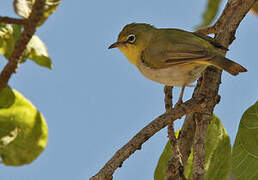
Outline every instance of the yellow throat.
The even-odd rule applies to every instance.
[[[135,65],[137,66],[137,62],[139,58],[140,60],[141,53],[143,49],[141,48],[136,47],[138,46],[123,46],[119,47],[120,51],[124,54],[129,61],[130,62]]]

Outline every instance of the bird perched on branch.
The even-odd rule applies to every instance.
[[[199,78],[207,66],[211,65],[226,71],[234,76],[242,72],[246,72],[247,69],[235,62],[219,54],[219,49],[228,50],[208,36],[203,34],[190,32],[178,29],[166,28],[162,28],[160,29],[148,24],[140,23],[133,23],[125,26],[120,33],[116,42],[109,46],[109,49],[114,48],[119,48],[131,63],[135,65],[143,75],[147,78],[162,84],[170,86],[178,86],[182,87],[178,103],[181,104],[185,86],[190,86],[190,84]]]

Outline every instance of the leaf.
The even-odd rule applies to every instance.
[[[15,96],[13,92],[9,86],[5,86],[7,87],[3,89],[0,93],[0,109],[3,108],[7,108],[11,106],[14,102],[15,98]]]
[[[47,126],[44,118],[42,114],[25,98],[18,92],[7,87],[2,91],[0,93],[0,100],[4,100],[9,106],[2,106],[3,102],[1,101],[0,114],[0,155],[3,164],[11,166],[18,166],[31,163],[32,161],[36,159],[46,146],[48,133]],[[10,101],[6,100],[10,98],[15,100]]]
[[[20,64],[21,63],[25,62],[28,57],[30,59],[39,65],[47,68],[52,69],[52,63],[48,53],[48,51],[44,43],[40,40],[38,36],[34,35],[33,35],[24,52],[21,58]],[[7,59],[9,59],[15,47],[15,44],[18,40],[21,34],[21,26],[17,25],[0,24],[0,53],[4,55]]]
[[[212,180],[227,180],[231,169],[231,151],[230,140],[222,124],[219,119],[214,115],[211,123],[208,128],[207,132],[205,148],[205,154],[206,152],[205,161],[205,179]],[[167,164],[171,156],[172,152],[171,146],[168,142],[160,158],[157,166],[155,171],[154,178],[156,180],[163,180],[165,176],[167,168]],[[191,152],[190,156],[189,156],[187,165],[185,168],[185,175],[187,179],[191,176],[192,172],[193,153]]]
[[[205,162],[205,179],[212,180],[228,180],[229,174],[231,170],[231,150],[230,139],[226,132],[226,131],[221,122],[219,118],[214,115],[213,114],[213,119],[211,124],[209,125],[207,134],[206,143],[206,147],[205,151],[206,155]]]
[[[33,35],[29,43],[28,43],[26,51],[27,57],[36,63],[41,66],[46,67],[50,69],[52,69],[52,63],[50,58],[49,57],[48,51],[44,43],[40,40],[38,36],[34,35]]]
[[[8,59],[10,58],[11,54],[13,51],[16,43],[21,33],[21,26],[17,25],[1,24],[0,25],[0,53],[6,57]]]
[[[154,174],[154,180],[164,180],[165,174],[166,176],[167,165],[172,153],[172,149],[169,140],[166,145],[162,154],[161,155],[156,168]],[[177,138],[180,131],[179,129],[178,132],[177,130],[175,134],[176,136]]]
[[[32,1],[24,0],[15,0],[13,4],[15,12],[20,16],[24,18],[28,18],[31,12],[32,6]]]
[[[206,9],[202,16],[203,21],[202,24],[198,25],[196,28],[197,29],[203,28],[211,24],[212,22],[215,18],[218,12],[219,6],[220,6],[221,0],[208,0],[208,2],[206,6]]]
[[[20,16],[24,18],[28,18],[31,12],[33,4],[35,3],[35,0],[15,0],[13,4],[15,12]],[[43,16],[38,26],[42,25],[46,20],[57,8],[61,1],[59,0],[46,0],[46,3],[45,3]]]
[[[241,119],[238,130],[235,142],[234,143],[232,155],[232,173],[235,180],[257,180],[258,178],[258,100],[256,103],[246,110]]]

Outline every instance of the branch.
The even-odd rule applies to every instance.
[[[182,161],[181,155],[178,144],[178,141],[175,135],[174,126],[174,121],[172,120],[170,121],[168,121],[168,137],[171,145],[172,151],[172,156],[168,163],[168,166],[165,179],[167,180],[172,179],[181,179],[185,180],[186,179],[184,175],[184,167]],[[166,112],[170,112],[169,111],[172,107],[172,93],[173,87],[167,86],[165,86],[164,89],[165,97],[164,102],[165,100],[165,106]]]
[[[164,90],[165,98],[164,97],[165,108],[166,112],[170,110],[171,109],[173,105],[172,100],[172,96],[173,86],[164,86]]]
[[[13,24],[21,25],[25,25],[26,24],[26,20],[25,19],[21,19],[6,17],[0,17],[0,23]]]
[[[207,98],[203,98],[197,99],[193,98],[189,100],[180,105],[170,109],[169,111],[161,115],[146,126],[139,132],[126,144],[113,155],[113,156],[96,175],[90,178],[90,180],[111,180],[114,172],[118,167],[121,167],[123,162],[132,154],[137,150],[140,150],[143,143],[145,142],[156,133],[166,126],[167,126],[168,122],[170,121],[170,122],[180,118],[186,114],[186,113],[197,112],[203,112],[203,108],[208,104],[213,103],[217,100],[215,99]]]
[[[184,175],[184,167],[182,161],[182,155],[179,148],[178,141],[178,140],[175,135],[174,127],[174,123],[173,121],[169,121],[168,124],[168,135],[170,143],[172,147],[172,155],[168,163],[168,166],[165,179],[168,180],[172,179],[181,180],[186,180],[185,176]]]
[[[229,0],[221,16],[218,20],[213,27],[215,34],[215,40],[219,43],[226,47],[230,45],[235,38],[235,33],[237,28],[240,23],[252,6],[256,0],[244,0],[246,1],[238,0]],[[208,125],[210,122],[213,111],[216,104],[206,107],[206,114],[200,113],[195,113],[194,117],[196,124],[196,130],[194,143],[193,148],[194,146],[193,174],[192,179],[195,180],[204,180],[205,176],[204,172],[205,154],[205,149],[204,149],[206,133]],[[207,97],[213,97],[218,96],[218,92],[219,86],[221,79],[221,71],[213,67],[207,68],[202,77],[198,82],[201,81],[200,89],[199,91],[198,86],[195,91],[197,94],[201,94]],[[225,55],[225,52],[221,52],[221,53]]]
[[[19,39],[15,45],[14,51],[13,51],[7,64],[2,71],[0,75],[0,91],[6,86],[13,72],[14,73],[15,72],[17,67],[18,67],[19,61],[20,58],[26,48],[26,47],[34,33],[35,33],[38,22],[41,20],[43,13],[45,2],[47,0],[36,0],[36,1],[33,6],[32,11],[30,15],[27,20],[28,21],[24,26],[24,30]]]

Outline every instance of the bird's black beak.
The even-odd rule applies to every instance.
[[[109,49],[116,48],[120,46],[122,44],[124,44],[120,42],[116,42],[114,43],[107,48]]]

